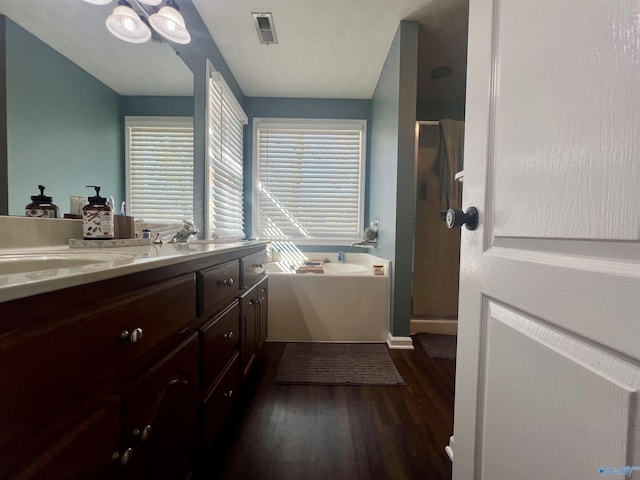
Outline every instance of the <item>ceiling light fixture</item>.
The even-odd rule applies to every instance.
[[[188,44],[191,40],[191,36],[186,28],[184,19],[180,13],[177,5],[174,0],[167,0],[166,6],[162,8],[156,13],[150,15],[149,20],[152,27],[161,35],[173,42],[181,44]]]
[[[175,0],[167,0],[165,7],[159,8],[163,0],[119,0],[113,12],[106,20],[106,25],[109,32],[119,39],[132,43],[143,43],[152,38],[152,33],[149,27],[168,40],[180,44],[188,44],[191,40],[190,34],[186,27],[184,19],[180,13],[179,8]],[[87,3],[98,5],[108,5],[112,0],[83,0]],[[138,8],[134,9],[132,3]]]
[[[110,33],[122,40],[132,43],[143,43],[147,41],[151,38],[151,32],[148,26],[138,14],[134,11],[129,3],[125,0],[119,0],[117,5],[113,12],[106,20],[106,26]]]

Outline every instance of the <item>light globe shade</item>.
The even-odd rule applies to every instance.
[[[160,35],[173,42],[180,44],[188,44],[191,40],[191,36],[186,28],[184,20],[182,16],[176,8],[172,6],[173,2],[168,2],[167,6],[160,9],[157,13],[153,14],[148,18],[151,25]]]
[[[112,2],[110,1],[112,0],[83,0],[87,3],[95,5],[106,5]]]
[[[143,43],[147,41],[151,38],[151,32],[149,28],[132,9],[131,7],[124,5],[118,5],[110,16],[106,20],[106,27],[114,36],[124,41],[132,43]]]
[[[138,2],[146,5],[153,6],[157,6],[161,4],[162,2],[162,0],[138,0]]]

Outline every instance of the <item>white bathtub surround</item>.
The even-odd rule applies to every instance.
[[[451,335],[457,335],[458,325],[458,319],[422,318],[420,319],[411,319],[410,324],[410,330],[411,334],[424,333],[442,334]]]
[[[382,342],[387,342],[390,314],[390,282],[388,274],[390,261],[371,255],[360,253],[346,253],[345,264],[337,263],[337,252],[327,253],[305,253],[307,259],[330,259],[324,274],[307,273],[303,274],[288,273],[290,269],[281,263],[269,264],[267,268],[269,275],[269,341]],[[386,275],[373,275],[373,264],[384,264]]]
[[[400,349],[413,350],[414,348],[413,343],[411,337],[405,337],[393,336],[389,331],[387,340],[387,344],[390,349]]]

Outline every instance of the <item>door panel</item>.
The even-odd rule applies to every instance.
[[[453,479],[459,480],[599,478],[599,467],[640,466],[640,294],[640,161],[640,92],[637,87],[640,63],[637,21],[640,15],[640,3],[599,0],[498,0],[470,2],[469,47],[466,112],[464,208],[478,206],[481,221],[477,230],[462,232]]]
[[[499,300],[510,303],[522,310],[535,313],[539,318],[556,324],[581,336],[630,356],[637,356],[640,349],[640,331],[636,317],[640,309],[640,264],[622,259],[593,258],[577,255],[531,251],[511,244],[510,248],[493,247],[483,255],[484,269],[484,292]]]
[[[497,30],[494,127],[493,138],[495,236],[636,240],[640,239],[640,208],[626,209],[625,205],[640,205],[640,163],[632,152],[637,151],[640,120],[640,97],[636,92],[639,79],[640,47],[637,42],[640,7],[637,3],[600,0],[558,2],[529,0],[495,2]]]
[[[514,471],[538,472],[538,478],[595,478],[601,465],[605,464],[618,466],[639,464],[640,430],[628,426],[640,424],[640,412],[633,409],[640,396],[640,369],[635,365],[564,332],[551,328],[543,322],[488,300],[485,354],[482,439],[483,448],[481,454],[482,478],[493,479],[511,478]],[[517,445],[521,448],[510,449],[508,455],[503,455],[507,445]],[[565,460],[581,458],[580,463]]]

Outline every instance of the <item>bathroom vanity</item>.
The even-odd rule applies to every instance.
[[[85,266],[81,273],[50,273],[51,279],[36,278],[22,285],[10,276],[0,276],[0,292],[5,289],[0,306],[0,466],[0,478],[77,479],[131,478],[136,479],[189,478],[199,454],[211,446],[238,396],[267,332],[267,305],[266,251],[264,243],[248,242],[225,245],[138,247],[126,249],[132,260],[116,266]]]

